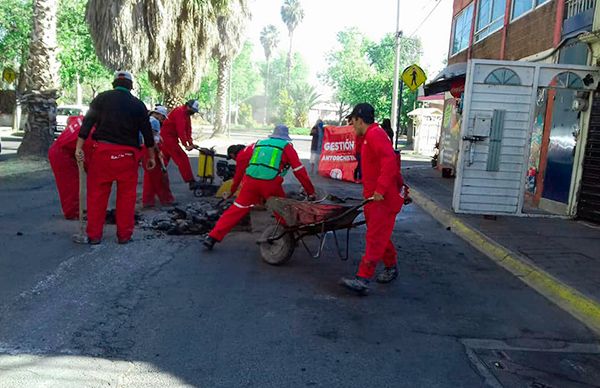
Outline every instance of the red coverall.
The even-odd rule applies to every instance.
[[[84,119],[79,135],[80,139],[89,139],[91,125],[97,126],[92,136],[94,141],[89,162],[87,181],[87,196],[88,212],[87,235],[90,240],[101,241],[106,215],[106,211],[113,183],[116,182],[116,213],[117,235],[119,242],[128,242],[133,234],[135,223],[135,209],[139,162],[141,156],[140,145],[140,132],[146,147],[154,147],[154,139],[148,116],[147,109],[143,102],[131,95],[130,91],[121,87],[100,93],[90,104],[90,109]]]
[[[88,218],[87,233],[90,240],[101,240],[103,233],[103,228],[109,199],[113,182],[116,181],[117,189],[116,214],[117,236],[120,241],[130,240],[135,224],[135,205],[139,163],[141,151],[129,146],[99,142],[94,142],[92,154],[88,171],[88,189],[87,196],[88,204],[94,204],[88,207]]]
[[[48,155],[49,161],[54,175],[63,213],[66,219],[77,219],[79,215],[79,179],[78,168],[75,156],[75,152],[79,131],[81,127],[83,116],[73,116],[68,119],[68,125],[58,138],[54,141],[49,150]],[[91,141],[86,141],[84,148],[85,155],[89,155],[87,151],[91,149]]]
[[[161,135],[163,140],[162,151],[164,155],[164,161],[167,166],[172,157],[179,170],[182,177],[185,182],[190,182],[195,180],[193,174],[188,156],[179,144],[179,140],[185,146],[193,145],[192,136],[191,116],[187,113],[187,106],[183,105],[170,112],[161,129]]]
[[[236,158],[236,175],[231,193],[236,193],[233,189],[237,190],[236,181],[240,172],[244,174],[240,193],[231,207],[226,210],[210,233],[208,235],[218,241],[222,241],[223,239],[240,220],[249,213],[253,205],[261,203],[270,197],[274,196],[279,197],[285,197],[285,193],[282,186],[284,180],[283,177],[279,176],[273,180],[260,180],[249,177],[245,173],[254,150],[254,143],[240,152]],[[293,172],[296,177],[300,182],[308,195],[313,195],[315,191],[307,172],[299,158],[297,153],[291,143],[284,148],[281,163],[280,171],[282,171],[285,165],[290,165]]]
[[[391,236],[395,223],[395,219],[403,204],[403,199],[400,193],[403,185],[403,181],[397,157],[394,151],[389,138],[385,132],[378,124],[374,123],[367,128],[362,146],[361,159],[363,190],[364,198],[371,198],[375,192],[384,195],[384,200],[367,204],[364,211],[367,226],[366,239],[366,250],[359,266],[357,276],[368,279],[374,276],[378,261],[383,261],[386,267],[395,267],[397,262],[397,252],[391,240]]]
[[[155,205],[155,198],[157,196],[162,206],[167,206],[176,201],[170,189],[169,177],[167,172],[162,173],[159,152],[160,146],[155,154],[156,167],[151,170],[147,170],[147,160],[149,157],[148,150],[144,147],[142,159],[142,163],[144,170],[143,184],[142,203],[144,207],[151,207]]]

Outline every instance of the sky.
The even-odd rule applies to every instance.
[[[294,51],[300,52],[310,66],[311,82],[318,86],[317,74],[322,73],[326,70],[325,54],[337,46],[336,33],[348,27],[355,26],[374,41],[378,41],[387,33],[393,33],[396,28],[397,0],[300,0],[305,12],[305,18],[294,33]],[[447,56],[451,26],[452,0],[400,0],[400,28],[406,37],[413,35],[421,39],[423,52],[421,65],[431,80],[444,66],[443,62]],[[278,50],[288,51],[288,31],[280,16],[280,10],[283,0],[250,0],[252,19],[248,27],[246,35],[254,47],[254,59],[264,61],[264,52],[259,40],[261,28],[272,23],[279,29],[281,39]],[[426,17],[432,11],[431,15]]]

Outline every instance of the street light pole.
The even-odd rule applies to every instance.
[[[392,101],[391,124],[394,131],[398,135],[398,100],[399,78],[400,56],[400,38],[402,34],[400,30],[400,0],[397,0],[397,20],[395,36],[395,65],[394,69],[393,92]]]

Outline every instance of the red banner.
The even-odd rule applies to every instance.
[[[334,179],[355,182],[354,175],[355,170],[358,164],[355,154],[355,140],[356,136],[353,128],[350,126],[338,127],[328,126],[324,128],[324,135],[321,156],[318,169],[319,175]]]

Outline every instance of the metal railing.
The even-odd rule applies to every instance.
[[[595,8],[596,0],[566,0],[565,3],[565,16],[564,14],[565,19],[568,19],[591,9]]]

